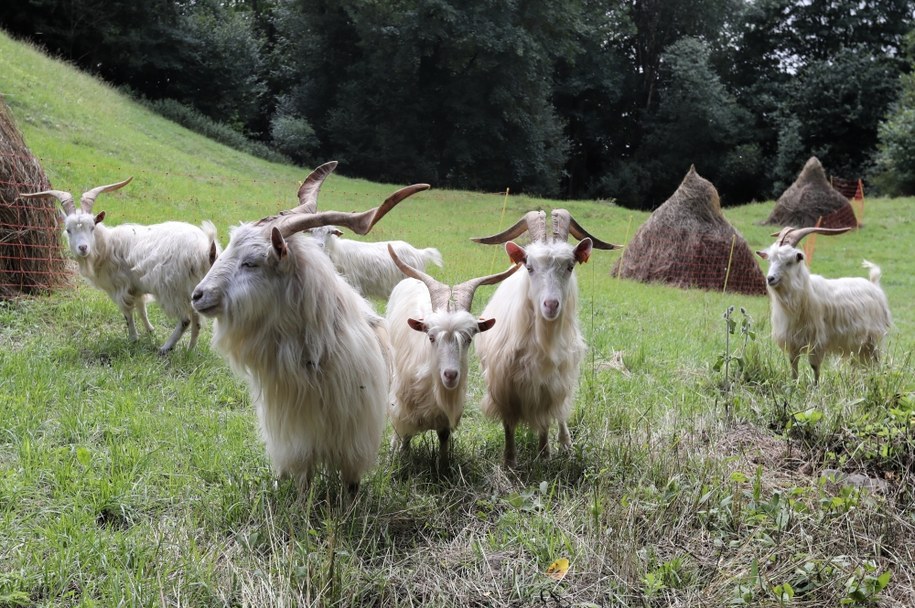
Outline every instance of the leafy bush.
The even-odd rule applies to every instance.
[[[283,113],[278,113],[271,118],[270,131],[271,138],[276,149],[298,162],[306,163],[311,160],[314,151],[318,146],[319,142],[313,128],[306,119]]]

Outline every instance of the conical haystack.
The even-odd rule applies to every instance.
[[[39,163],[25,144],[2,97],[0,97],[0,299],[49,290],[61,283],[69,274],[60,244],[60,231],[57,220],[56,202],[53,198],[19,199],[19,192],[34,192],[49,189],[50,184]]]
[[[724,290],[754,295],[764,295],[766,291],[764,277],[745,239],[722,215],[718,192],[711,183],[697,174],[692,166],[677,191],[650,216],[627,245],[613,270],[613,274],[645,282],[665,282],[682,288],[695,287],[714,290]]]
[[[763,223],[780,226],[806,227],[819,226],[829,228],[858,227],[858,223],[848,199],[830,185],[820,161],[815,157],[810,157],[795,182],[779,197],[769,218]]]

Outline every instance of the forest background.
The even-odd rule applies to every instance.
[[[691,164],[716,185],[726,206],[775,197],[793,180],[809,155],[817,155],[832,176],[866,180],[869,194],[915,195],[915,0],[624,0],[612,3],[583,0],[307,0],[7,0],[0,5],[0,26],[121,87],[163,115],[205,134],[275,161],[281,156],[307,167],[334,157],[350,176],[395,183],[428,182],[438,187],[515,192],[562,198],[611,199],[626,207],[649,210],[667,199]]]

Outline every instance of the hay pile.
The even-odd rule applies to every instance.
[[[858,223],[848,199],[832,187],[819,160],[815,157],[811,157],[793,184],[779,197],[771,214],[763,223],[780,226],[809,227],[818,225],[829,228],[858,227]]]
[[[724,290],[753,295],[764,295],[766,291],[764,277],[745,239],[724,217],[721,211],[719,196],[714,186],[696,173],[692,166],[677,191],[650,216],[627,245],[612,274],[645,282],[665,282],[681,288],[697,287],[719,291]]]
[[[0,299],[7,299],[19,294],[30,294],[48,291],[65,281],[69,274],[60,244],[60,231],[57,221],[56,201],[52,199],[19,199],[19,192],[34,192],[50,188],[50,184],[39,163],[27,148],[7,106],[0,95]]]

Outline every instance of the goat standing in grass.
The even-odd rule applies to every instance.
[[[314,227],[331,224],[344,225],[358,234],[365,234],[399,201],[430,186],[421,183],[397,191],[379,207],[359,214],[335,212],[312,213],[320,185],[336,163],[321,166],[307,178],[300,192],[300,205],[295,209],[232,229],[229,245],[193,293],[194,306],[203,315],[215,317],[213,346],[225,356],[236,373],[247,380],[269,456],[277,476],[292,476],[304,488],[320,464],[339,472],[350,490],[355,491],[362,476],[376,461],[384,424],[390,384],[390,346],[384,319],[336,272],[332,263],[313,240],[300,233]]]
[[[564,208],[552,211],[552,238],[547,237],[544,211],[531,211],[512,227],[498,235],[472,240],[488,244],[504,243],[512,261],[524,264],[526,272],[518,272],[499,286],[482,313],[484,318],[495,318],[499,322],[492,330],[479,336],[476,345],[487,387],[481,408],[485,414],[502,421],[505,434],[504,461],[507,467],[516,464],[515,428],[521,421],[538,433],[540,456],[549,456],[548,430],[553,421],[559,422],[558,441],[563,448],[571,448],[571,439],[567,424],[573,401],[585,345],[579,326],[576,310],[578,295],[574,266],[589,259],[592,248],[614,249],[618,246],[603,242],[587,233]],[[510,240],[527,231],[533,241],[523,249]],[[574,248],[566,242],[570,233],[581,242]]]
[[[76,209],[70,192],[52,190],[20,195],[25,198],[49,195],[58,199],[63,209],[63,221],[71,252],[75,256],[81,275],[97,288],[105,291],[120,309],[127,323],[129,337],[133,342],[138,338],[134,317],[135,309],[148,332],[154,331],[146,311],[146,302],[151,294],[169,317],[177,318],[178,322],[172,334],[159,350],[160,354],[166,354],[173,348],[190,325],[191,331],[188,349],[193,349],[199,336],[200,319],[191,305],[191,292],[210,268],[219,252],[215,227],[208,220],[199,227],[183,222],[168,222],[152,225],[123,224],[110,228],[104,226],[105,211],[92,215],[93,203],[99,194],[119,189],[130,182],[130,178],[121,182],[94,188],[82,194],[80,211]]]
[[[805,255],[797,246],[804,237],[812,233],[832,235],[846,232],[851,228],[829,229],[812,227],[799,229],[787,227],[776,233],[777,239],[770,247],[756,253],[762,258],[768,260],[767,287],[770,296],[772,335],[777,344],[787,353],[791,363],[793,378],[798,378],[798,362],[802,353],[807,353],[814,376],[814,384],[819,380],[821,363],[828,353],[857,357],[865,361],[874,362],[878,359],[880,343],[891,327],[891,317],[887,299],[879,284],[881,272],[879,267],[864,260],[864,267],[869,269],[869,280],[858,277],[830,279],[810,273],[805,263]]]
[[[439,472],[445,472],[449,466],[448,449],[451,432],[457,427],[464,410],[468,364],[468,352],[473,336],[494,327],[495,319],[478,319],[470,313],[473,297],[477,287],[501,282],[520,267],[516,264],[502,273],[471,279],[452,287],[444,284],[401,260],[390,243],[387,251],[398,268],[408,277],[397,284],[390,296],[386,313],[394,357],[393,402],[389,410],[394,429],[393,441],[408,450],[412,436],[427,430],[436,430],[440,441]]]

